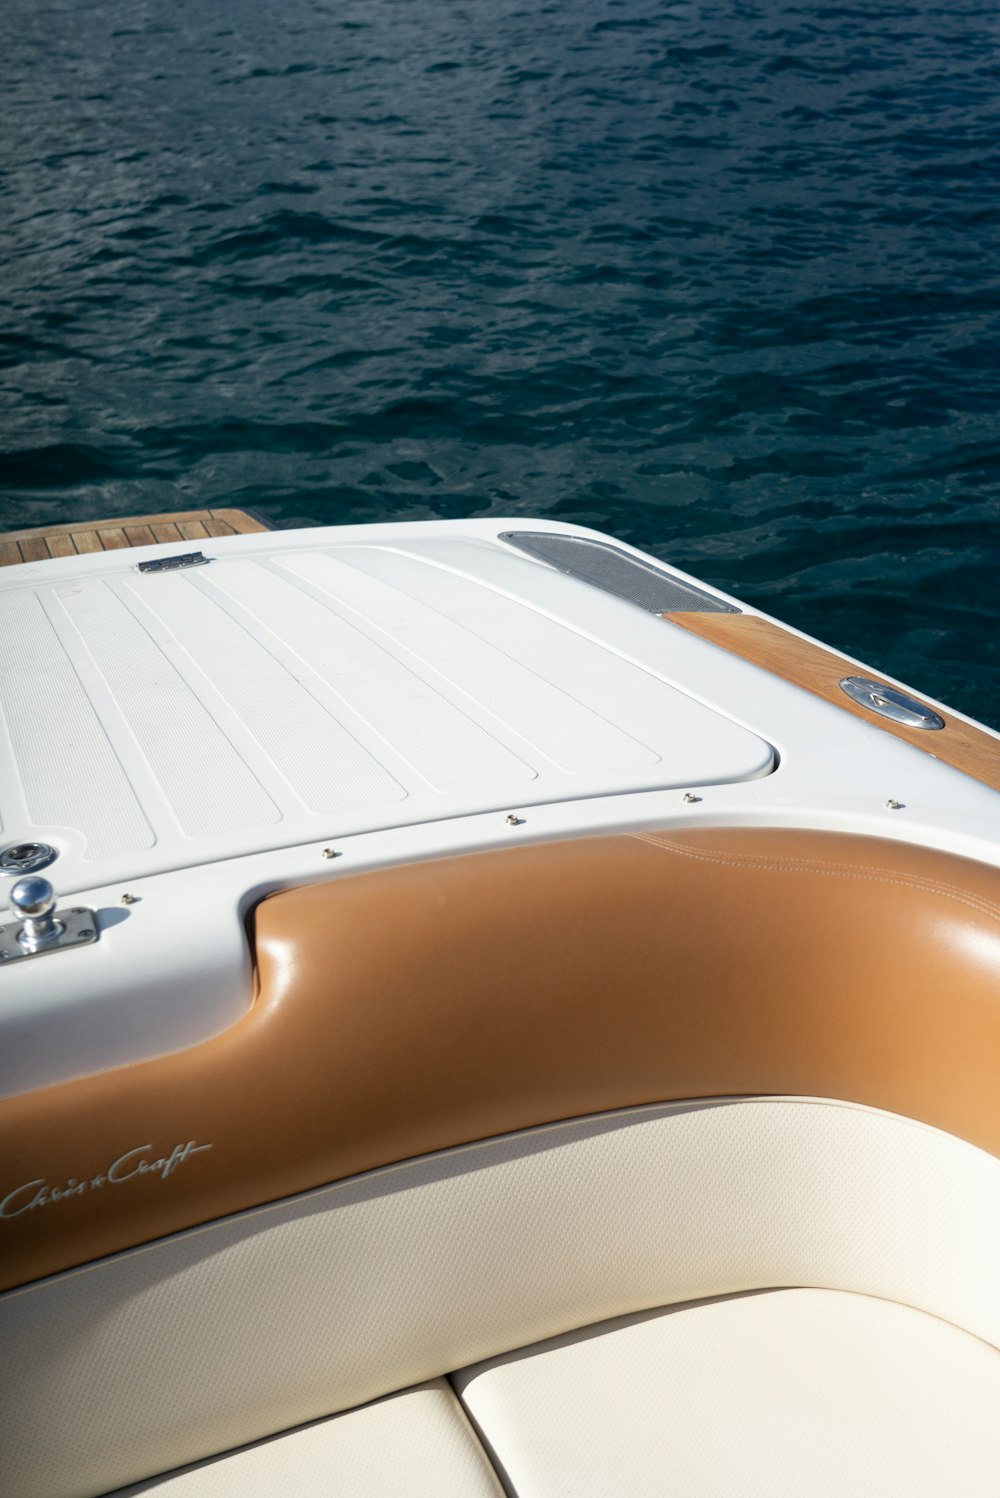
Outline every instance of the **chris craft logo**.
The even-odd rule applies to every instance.
[[[118,1186],[139,1178],[155,1176],[164,1182],[182,1165],[198,1153],[211,1149],[212,1145],[191,1141],[175,1145],[168,1155],[150,1158],[154,1147],[150,1144],[138,1146],[122,1154],[104,1170],[87,1179],[70,1178],[63,1186],[51,1185],[43,1178],[28,1181],[10,1191],[0,1202],[0,1219],[12,1219],[39,1208],[100,1190],[107,1186]]]

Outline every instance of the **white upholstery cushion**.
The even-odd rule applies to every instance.
[[[755,1293],[635,1316],[560,1338],[464,1371],[453,1380],[517,1498],[600,1498],[625,1493],[635,1498],[878,1498],[995,1498],[1000,1490],[1000,1351],[920,1311],[872,1298],[822,1290],[795,1289]]]
[[[824,1101],[762,1098],[656,1106],[553,1125],[418,1159],[196,1229],[0,1296],[0,1491],[24,1498],[86,1498],[403,1389],[476,1361],[584,1325],[655,1306],[757,1288],[802,1284],[862,1292],[921,1307],[1000,1345],[1000,1160],[935,1129],[863,1107]]]
[[[156,1493],[156,1498],[302,1498],[451,1498],[502,1498],[502,1489],[450,1386],[442,1380],[436,1381],[172,1474],[119,1491],[118,1498]]]

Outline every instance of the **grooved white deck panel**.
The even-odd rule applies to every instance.
[[[80,634],[81,641],[104,678],[139,749],[159,781],[183,832],[193,838],[238,831],[279,820],[280,813],[186,679],[105,581],[61,587],[56,596]]]
[[[8,567],[0,578],[0,691],[7,734],[0,734],[0,813],[4,841],[50,841],[60,854],[51,876],[60,897],[142,877],[346,837],[497,812],[498,820],[542,805],[752,779],[768,773],[774,761],[768,744],[605,637],[609,623],[637,641],[671,642],[670,630],[639,610],[523,557],[495,537],[467,540],[437,527],[235,535],[205,541],[206,565],[175,572],[139,573],[136,562],[191,549],[172,544]],[[540,607],[531,590],[549,584],[553,608]]]
[[[3,684],[1,707],[13,761],[3,779],[3,826],[17,836],[19,817],[23,825],[78,829],[88,858],[97,859],[138,852],[153,845],[154,836],[120,762],[68,656],[63,649],[38,596],[24,590],[0,597],[0,678]]]
[[[546,685],[538,675],[553,671],[573,680],[578,724],[586,734],[586,741],[573,745],[571,720],[550,686],[544,719],[519,711],[519,718],[536,742],[544,742],[555,760],[579,769],[612,768],[609,757],[614,753],[617,769],[656,762],[658,756],[644,746],[656,744],[668,763],[674,762],[680,736],[704,734],[708,752],[719,730],[719,719],[680,694],[670,693],[646,671],[618,655],[613,672],[606,669],[607,647],[597,646],[585,631],[586,612],[573,628],[582,601],[606,602],[608,596],[506,548],[507,555],[493,556],[495,549],[471,541],[466,547],[442,541],[401,551],[385,547],[357,546],[342,548],[337,554],[375,584],[390,584],[390,593],[405,594],[413,607],[428,603],[438,615],[458,621],[474,616],[477,637],[484,652],[492,647],[494,657],[509,650],[529,622],[533,647],[530,659],[539,695]],[[661,623],[619,602],[628,623],[651,624],[659,635]],[[542,595],[552,614],[533,606],[540,572]],[[486,681],[472,690],[495,692],[492,681]],[[570,601],[570,613],[559,617],[563,601]]]
[[[379,643],[339,614],[334,600],[323,602],[261,565],[250,561],[217,564],[212,581],[226,594],[253,611],[262,624],[294,652],[347,705],[356,710],[375,733],[397,750],[427,783],[439,791],[472,789],[479,786],[514,785],[534,778],[534,771],[451,701],[445,692],[406,665],[391,642]]]
[[[335,812],[404,799],[406,792],[291,672],[283,667],[269,650],[199,586],[200,575],[167,574],[145,593],[144,604],[162,621],[231,706],[297,795],[311,811]]]
[[[279,565],[296,576],[316,585],[330,598],[352,609],[369,627],[394,636],[428,668],[516,730],[560,768],[574,772],[596,769],[618,769],[655,764],[660,757],[527,667],[457,623],[399,590],[340,561],[328,551],[294,555]]]

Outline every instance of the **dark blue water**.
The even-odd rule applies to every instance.
[[[1000,493],[1000,15],[995,0],[865,4],[524,0],[225,0],[6,0],[0,20],[3,288],[0,388],[0,522],[4,527],[208,505],[251,504],[281,525],[514,513],[595,524],[669,559],[986,720],[1000,724],[1000,647],[996,628]]]

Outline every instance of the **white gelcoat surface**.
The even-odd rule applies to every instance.
[[[530,805],[701,783],[737,782],[768,773],[773,757],[767,742],[663,680],[661,671],[630,664],[614,646],[585,633],[595,589],[573,582],[560,622],[403,551],[385,555],[397,567],[390,582],[359,568],[381,550],[340,544],[336,530],[289,535],[226,538],[211,546],[209,566],[160,574],[139,574],[128,550],[88,558],[90,567],[13,568],[0,581],[0,616],[8,639],[0,679],[8,735],[0,748],[4,829],[19,840],[41,840],[60,846],[59,887],[64,893],[312,840],[335,830],[351,833],[472,814],[516,801]],[[541,571],[496,540],[480,552],[509,554],[514,576]]]
[[[61,852],[49,873],[58,893],[98,910],[100,943],[16,965],[0,974],[0,1095],[183,1048],[231,1025],[250,1003],[249,964],[242,919],[266,891],[402,862],[529,841],[655,826],[742,825],[808,826],[902,838],[1000,863],[997,793],[870,725],[617,598],[516,551],[497,538],[518,522],[502,520],[339,528],[226,537],[204,543],[211,564],[184,573],[138,574],[135,562],[187,549],[176,544],[8,567],[0,579],[0,668],[4,714],[0,743],[2,840],[47,840]],[[531,529],[597,535],[579,528],[532,522]]]

